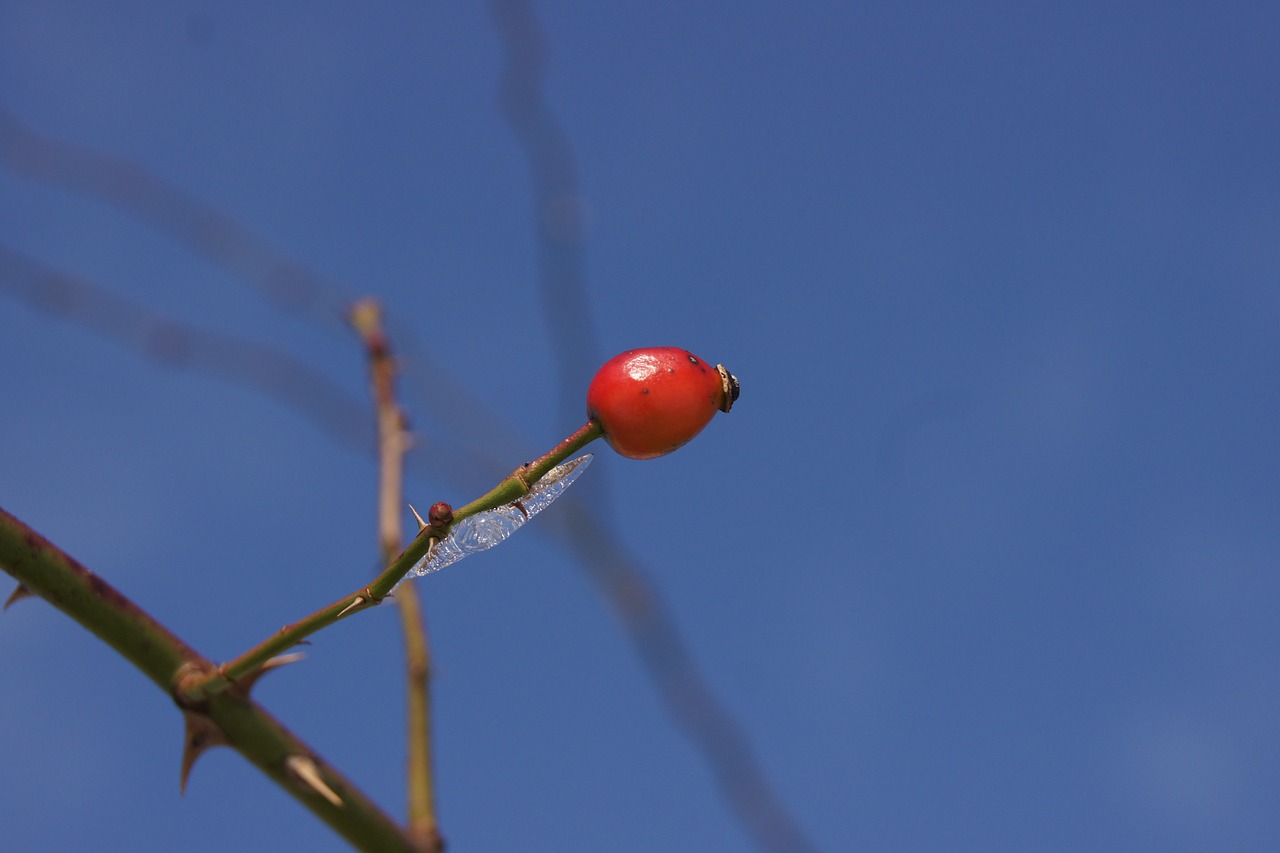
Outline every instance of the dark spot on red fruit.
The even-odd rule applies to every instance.
[[[641,395],[646,395],[650,393],[649,388],[645,387],[644,386],[641,390]]]

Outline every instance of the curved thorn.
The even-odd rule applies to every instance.
[[[245,695],[249,694],[262,676],[270,671],[301,660],[306,657],[304,652],[291,652],[272,657],[266,661],[259,667],[239,679],[238,686]]]
[[[0,609],[6,610],[14,603],[25,598],[34,597],[35,594],[24,584],[20,583],[13,591]]]
[[[291,652],[272,657],[265,662],[262,667],[263,672],[274,669],[302,660],[306,656],[304,652]]]
[[[192,767],[198,758],[211,747],[231,744],[225,733],[215,721],[205,714],[184,709],[184,743],[180,774],[180,794],[184,794]]]

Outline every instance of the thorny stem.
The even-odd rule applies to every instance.
[[[60,550],[18,519],[0,509],[0,565],[32,592],[70,615],[127,659],[165,691],[169,690],[175,673],[187,662],[203,660],[202,656],[109,584]]]
[[[409,834],[418,848],[426,853],[439,853],[443,848],[434,802],[431,729],[430,652],[424,615],[415,585],[403,585],[395,598],[401,618],[406,658],[407,779]],[[350,320],[364,341],[369,358],[370,376],[376,410],[380,471],[378,495],[379,542],[384,562],[390,562],[402,547],[403,460],[411,439],[405,428],[405,417],[395,398],[396,365],[381,325],[381,310],[378,301],[366,299],[353,305]]]
[[[513,501],[528,493],[531,487],[552,468],[562,463],[570,456],[592,441],[603,436],[602,426],[595,420],[591,419],[545,454],[521,466],[483,496],[459,508],[454,508],[454,526],[463,519]]]
[[[206,715],[225,734],[228,743],[277,783],[359,849],[371,851],[412,850],[411,841],[387,814],[240,690],[229,691],[197,704],[183,702],[171,689],[182,671],[211,669],[214,665],[101,578],[85,568],[18,519],[0,509],[0,565],[31,592],[45,599],[103,640],[147,676],[189,713]],[[301,784],[287,771],[287,759],[306,758],[341,803],[337,806]]]
[[[272,657],[289,649],[317,631],[358,611],[380,603],[397,583],[425,556],[432,542],[447,535],[428,527],[423,529],[372,583],[339,599],[296,622],[285,626],[270,637],[239,656],[218,666],[213,672],[184,679],[177,687],[178,694],[186,700],[194,702],[226,691],[239,679],[255,671]],[[520,466],[486,494],[454,511],[454,519],[450,529],[465,518],[511,502],[529,493],[532,486],[551,469],[587,444],[603,435],[600,424],[592,419],[543,455]]]

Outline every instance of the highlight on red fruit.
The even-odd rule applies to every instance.
[[[721,365],[713,366],[684,349],[666,346],[628,350],[612,358],[598,370],[587,391],[588,415],[600,424],[606,440],[615,451],[629,459],[650,459],[670,453],[694,438],[709,422],[717,411],[728,412],[739,394],[738,380]]]

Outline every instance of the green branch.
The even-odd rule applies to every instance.
[[[312,634],[354,613],[380,603],[427,553],[433,541],[448,534],[426,526],[395,560],[370,584],[337,600],[297,622],[285,626],[268,638],[239,656],[206,673],[193,674],[183,678],[176,689],[183,701],[197,702],[230,689],[241,679],[255,672],[271,658],[288,650]],[[486,494],[454,511],[450,530],[465,518],[511,502],[527,494],[536,482],[554,467],[587,444],[604,434],[598,422],[590,420],[541,457],[520,466]]]
[[[194,756],[211,743],[228,743],[359,849],[372,851],[413,850],[401,828],[372,801],[248,697],[245,689],[230,690],[199,703],[184,702],[172,692],[182,673],[213,670],[211,663],[115,589],[16,518],[0,508],[0,566],[29,591],[54,605],[107,643],[177,701],[190,720],[192,716],[210,719],[217,738],[203,745],[187,744]],[[297,768],[312,771],[320,786],[300,775]]]
[[[200,655],[116,590],[15,517],[0,508],[0,565],[27,589],[69,615],[121,654],[167,693],[171,688],[175,674],[185,663],[203,660]]]

